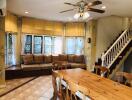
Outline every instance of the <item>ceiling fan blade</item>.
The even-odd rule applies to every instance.
[[[70,9],[63,11],[59,12],[61,13],[68,12],[68,11],[72,11],[76,8],[72,9]]]
[[[64,2],[64,4],[75,6],[79,6],[78,5],[70,3]]]
[[[104,13],[105,11],[106,10],[102,10],[93,8],[88,8],[88,12],[89,11],[100,13]]]
[[[95,6],[103,3],[101,2],[103,1],[96,0],[98,1],[96,1],[89,3],[88,2],[88,6]]]

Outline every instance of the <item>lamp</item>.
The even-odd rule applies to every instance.
[[[83,12],[81,13],[76,13],[74,16],[75,19],[78,19],[82,17],[84,19],[86,19],[91,16],[90,15],[88,12]]]

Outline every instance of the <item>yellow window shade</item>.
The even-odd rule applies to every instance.
[[[65,33],[66,31],[65,35],[68,36],[84,36],[85,35],[84,32],[85,32],[84,29],[85,31],[84,23],[78,23],[74,22],[72,23],[66,23],[66,27],[65,30],[66,28]]]

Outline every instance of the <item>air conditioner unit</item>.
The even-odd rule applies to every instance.
[[[0,16],[5,16],[6,14],[6,9],[2,8],[4,9],[0,9]]]
[[[0,0],[0,16],[5,16],[6,12],[6,0]]]

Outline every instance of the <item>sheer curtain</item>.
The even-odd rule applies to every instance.
[[[63,38],[61,37],[53,37],[52,41],[53,41],[52,54],[55,55],[62,54],[63,48]]]
[[[23,34],[21,39],[22,49],[21,47],[22,51],[21,49],[21,54],[24,54],[25,46],[26,39],[26,35]]]
[[[77,37],[76,40],[76,52],[75,53],[79,55],[84,53],[84,38],[82,37]]]
[[[6,54],[5,58],[5,62],[8,68],[8,66],[16,65],[16,35],[9,33],[7,33],[6,36],[6,45],[5,54]]]
[[[66,43],[65,47],[66,45],[65,50],[66,54],[75,54],[80,55],[84,53],[84,38],[82,37],[66,37]]]
[[[66,54],[75,54],[75,46],[76,40],[75,42],[75,37],[67,37],[66,40]]]
[[[15,65],[16,65],[16,35],[12,35],[12,52],[13,50],[12,55],[12,64]]]
[[[43,47],[44,51],[44,54],[49,55],[51,55],[52,49],[52,38],[49,36],[45,36],[44,39],[44,49]]]

